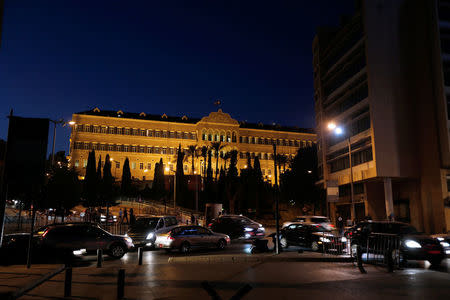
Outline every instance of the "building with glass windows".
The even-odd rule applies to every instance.
[[[339,197],[332,199],[329,207],[330,217],[335,218],[337,213],[349,219],[357,220],[369,216],[374,219],[393,217],[397,220],[409,222],[425,232],[441,232],[450,230],[450,212],[449,208],[450,174],[449,104],[450,90],[450,1],[394,0],[384,0],[376,1],[356,1],[356,11],[354,15],[342,18],[340,26],[333,28],[319,28],[313,42],[314,96],[318,140],[319,172],[323,176],[318,183],[324,187],[338,185]],[[353,203],[351,190],[353,181]]]
[[[253,160],[257,155],[260,160],[262,172],[266,181],[273,182],[274,178],[273,143],[277,144],[277,152],[289,158],[295,156],[299,147],[305,147],[316,142],[316,136],[313,130],[276,125],[254,124],[236,121],[230,115],[219,110],[200,119],[190,118],[188,116],[172,117],[165,115],[152,115],[144,113],[132,113],[120,111],[104,111],[97,108],[91,110],[73,114],[72,119],[75,123],[72,128],[70,140],[70,162],[78,170],[81,175],[85,174],[85,170],[89,151],[95,150],[97,161],[100,156],[104,161],[106,154],[109,154],[112,162],[112,175],[120,180],[123,165],[125,158],[129,158],[132,177],[142,180],[153,180],[154,166],[162,157],[164,165],[174,171],[176,160],[176,152],[179,145],[187,153],[184,166],[185,174],[192,174],[192,157],[188,153],[188,147],[194,145],[199,149],[204,146],[210,146],[213,141],[221,142],[224,147],[220,151],[221,158],[227,151],[238,150],[238,170],[246,168],[248,155]],[[205,163],[204,158],[200,155],[194,159],[194,174],[203,174]],[[230,161],[219,158],[219,169]],[[215,171],[215,156],[213,152],[213,171]],[[166,175],[174,174],[169,170]]]

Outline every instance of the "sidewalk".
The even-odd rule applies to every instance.
[[[45,276],[48,276],[56,271],[61,269],[64,266],[52,264],[54,265],[34,265],[28,270],[25,265],[4,266],[0,266],[0,299],[7,299],[8,295],[18,292],[22,289],[32,288],[39,280]]]
[[[215,264],[163,264],[125,265],[125,299],[211,299],[202,286],[206,280],[222,299],[228,299],[247,283],[252,289],[243,299],[323,299],[332,297],[336,299],[378,299],[382,298],[411,299],[445,299],[450,293],[450,279],[447,274],[428,270],[407,270],[390,273],[372,266],[367,274],[361,274],[353,264],[341,263],[271,262],[261,263]],[[91,267],[77,268],[73,270],[72,299],[116,299],[118,267],[106,267],[100,268]],[[61,273],[23,296],[20,300],[61,299],[64,293],[64,273]]]

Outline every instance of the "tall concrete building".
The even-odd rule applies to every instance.
[[[343,17],[338,28],[319,28],[313,43],[313,57],[316,121],[318,140],[319,167],[322,177],[319,183],[325,187],[339,185],[339,197],[329,204],[330,216],[334,218],[337,213],[351,219],[361,219],[366,215],[378,220],[391,216],[398,220],[409,222],[425,232],[450,231],[449,193],[450,189],[450,140],[449,135],[450,113],[450,1],[424,0],[366,0],[356,2],[356,12],[350,17]]]

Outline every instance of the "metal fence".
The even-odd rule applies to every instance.
[[[373,233],[368,236],[367,242],[365,246],[365,258],[363,258],[366,263],[374,264],[391,265],[391,263],[393,267],[398,267],[400,264],[400,237],[395,234],[377,233]]]

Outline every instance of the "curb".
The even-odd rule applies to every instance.
[[[56,269],[44,275],[40,278],[39,279],[24,286],[20,288],[16,291],[11,293],[6,294],[6,299],[16,299],[22,296],[28,292],[29,291],[35,288],[43,283],[48,280],[65,270],[65,266],[63,265]]]
[[[271,262],[352,262],[355,260],[351,257],[332,257],[334,256],[326,257],[280,257],[275,255],[265,256],[231,256],[196,256],[174,257],[168,257],[168,264],[181,264],[202,263],[206,264],[219,263],[248,263]]]

